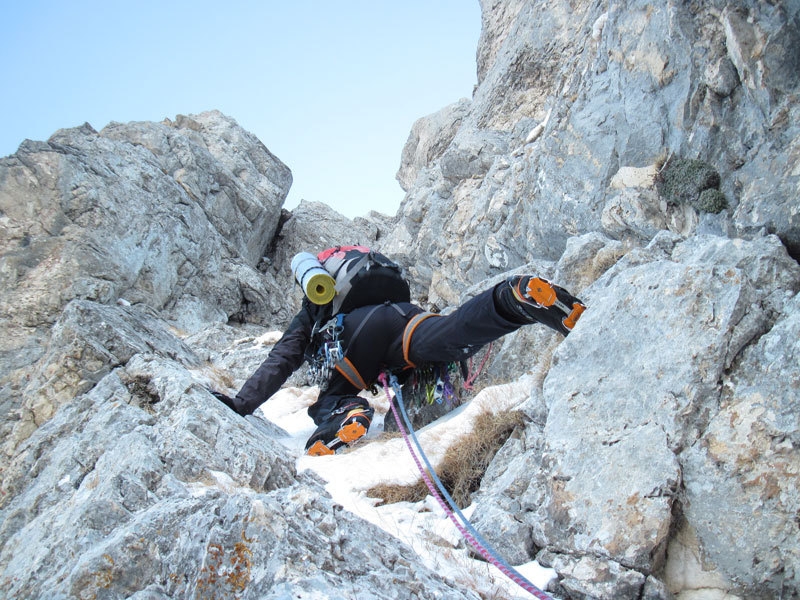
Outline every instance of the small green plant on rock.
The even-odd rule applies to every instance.
[[[702,212],[712,213],[716,214],[727,208],[728,206],[727,200],[724,194],[718,189],[706,189],[701,192],[697,202],[696,207]]]
[[[710,213],[718,213],[727,208],[728,204],[726,197],[719,189],[721,180],[718,172],[708,163],[698,159],[672,158],[667,160],[661,169],[657,182],[657,188],[660,196],[671,205],[689,204],[698,211]]]

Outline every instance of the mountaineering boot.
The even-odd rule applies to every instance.
[[[331,455],[346,445],[351,445],[361,439],[368,431],[374,411],[371,407],[360,402],[352,402],[336,410],[331,413],[332,418],[318,427],[306,443],[306,454],[313,456],[320,456]]]
[[[494,297],[499,310],[508,318],[517,322],[530,323],[539,322],[565,335],[569,334],[586,308],[584,303],[559,286],[555,285],[543,278],[531,276],[519,276],[511,278],[496,288]]]

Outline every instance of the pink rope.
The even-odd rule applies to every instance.
[[[470,391],[473,390],[473,383],[481,373],[486,364],[487,363],[491,353],[493,343],[490,343],[486,352],[479,366],[477,371],[470,373],[466,381],[462,385],[463,388]],[[472,366],[472,358],[470,358],[470,370]]]
[[[540,600],[554,600],[550,596],[535,586],[512,568],[500,561],[485,547],[475,539],[458,519],[444,500],[421,463],[419,458],[413,448],[407,432],[399,416],[391,395],[386,374],[382,373],[380,377],[397,425],[428,489],[449,518],[469,544],[488,562],[497,568],[512,581]]]

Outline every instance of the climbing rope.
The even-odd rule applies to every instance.
[[[491,354],[493,343],[490,343],[487,349],[477,370],[473,371],[472,368],[472,358],[470,358],[470,373],[467,379],[463,382],[462,387],[469,391],[473,390],[473,386],[474,382],[483,370]]]
[[[538,588],[500,557],[482,537],[472,525],[458,507],[433,469],[416,436],[403,403],[400,386],[395,375],[382,373],[379,378],[382,383],[398,427],[426,485],[445,513],[469,544],[488,562],[493,565],[515,583],[537,598],[544,600],[553,600],[550,596]],[[393,403],[389,386],[390,382],[395,394],[396,402]],[[413,439],[414,444],[419,452],[418,456],[409,438]],[[419,457],[426,463],[427,471],[423,467]],[[398,407],[405,423],[405,427],[398,412]],[[435,484],[431,481],[431,477],[435,480]]]

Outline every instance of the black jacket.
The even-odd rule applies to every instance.
[[[330,318],[331,305],[314,305],[307,298],[303,298],[302,307],[292,320],[281,338],[273,348],[266,359],[244,384],[235,399],[236,411],[242,415],[251,414],[262,404],[268,400],[304,362],[307,350],[311,342],[312,331],[315,323],[321,323]]]

